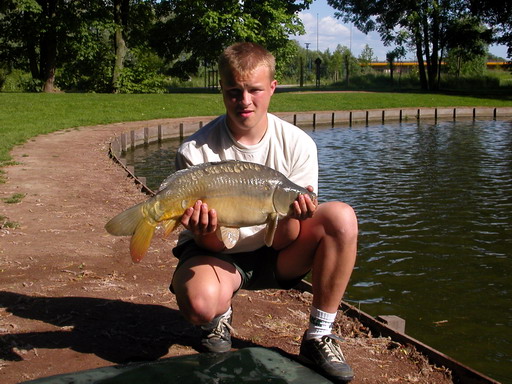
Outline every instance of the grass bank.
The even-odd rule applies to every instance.
[[[175,118],[191,116],[207,116],[221,114],[224,110],[221,97],[218,93],[194,93],[138,95],[86,94],[42,94],[20,93],[0,93],[0,166],[8,164],[10,160],[9,152],[14,147],[37,135],[68,128],[125,121],[135,121],[162,118]],[[418,93],[365,93],[349,92],[335,93],[313,92],[292,92],[288,90],[275,94],[271,106],[271,112],[289,112],[335,110],[376,109],[418,107],[439,107],[484,106],[497,107],[512,106],[512,94],[458,95]]]

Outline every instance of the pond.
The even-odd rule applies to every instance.
[[[512,252],[512,121],[491,121],[423,122],[316,129],[306,129],[318,145],[320,170],[320,201],[341,200],[351,204],[356,210],[360,225],[358,261],[344,299],[373,316],[391,314],[406,318],[406,333],[465,364],[495,379],[510,383],[512,379]],[[135,166],[135,174],[146,177],[149,188],[156,189],[163,178],[173,171],[173,159],[178,140],[163,144],[140,147],[127,154],[127,162]]]

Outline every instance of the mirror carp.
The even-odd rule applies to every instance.
[[[200,200],[207,204],[209,208],[217,210],[218,222],[217,236],[223,242],[227,249],[234,247],[239,238],[239,228],[244,227],[265,224],[265,245],[271,246],[279,219],[291,214],[291,205],[299,194],[307,194],[314,200],[316,195],[286,178],[283,174],[271,168],[255,163],[233,160],[205,163],[174,172],[162,183],[157,194],[117,215],[108,222],[105,227],[110,234],[118,236],[131,236],[130,249],[132,260],[137,263],[143,258],[148,249],[156,227],[162,226],[167,236],[179,226],[182,215],[187,208],[193,206],[196,201]]]

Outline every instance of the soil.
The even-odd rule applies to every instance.
[[[177,261],[170,253],[177,235],[166,238],[156,236],[145,259],[139,264],[132,263],[128,250],[129,238],[111,236],[105,232],[104,225],[112,216],[146,197],[124,171],[108,157],[109,141],[118,133],[141,127],[143,123],[121,123],[112,125],[83,127],[39,136],[16,148],[11,153],[16,165],[4,167],[6,182],[0,186],[0,382],[10,384],[47,376],[136,361],[148,361],[180,355],[197,353],[198,332],[180,316],[175,298],[167,287]],[[264,346],[292,355],[297,355],[301,338],[307,324],[311,295],[306,292],[269,290],[252,292],[243,291],[234,298],[234,330],[233,347]],[[401,345],[387,338],[372,337],[360,323],[339,312],[336,331],[345,338],[344,354],[357,375],[352,383],[453,383],[447,370],[429,365],[426,359],[409,346]]]

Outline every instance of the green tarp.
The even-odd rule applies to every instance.
[[[177,384],[189,384],[193,383],[210,384],[254,384],[258,383],[287,384],[327,384],[332,382],[308,368],[272,350],[257,347],[243,349],[222,354],[198,354],[175,357],[156,361],[119,366],[107,367],[38,379],[24,383],[27,384],[89,384],[93,383],[104,384],[164,384],[168,383]]]

